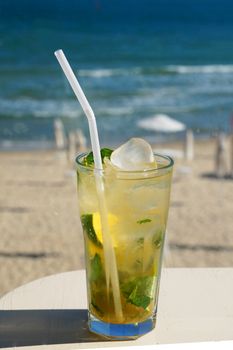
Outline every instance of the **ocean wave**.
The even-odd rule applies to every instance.
[[[96,79],[107,78],[115,76],[142,76],[168,74],[174,73],[179,74],[194,74],[198,73],[203,74],[220,74],[233,73],[233,65],[215,64],[217,65],[172,65],[162,66],[140,67],[123,68],[101,69],[81,69],[76,73],[80,76],[87,77]]]
[[[97,107],[96,110],[96,114],[101,115],[106,115],[104,114],[115,116],[121,116],[129,115],[135,112],[134,106],[120,106],[112,107],[108,105],[104,106],[106,107]]]
[[[77,71],[77,75],[85,77],[98,78],[102,78],[114,76],[126,76],[130,75],[139,74],[141,73],[141,69],[139,68],[131,68],[127,69],[119,68],[113,68],[111,69],[82,69]]]
[[[47,100],[43,100],[43,101],[26,98],[16,100],[0,99],[0,117],[4,117],[11,116],[21,118],[25,117],[30,116],[37,118],[51,118],[55,117],[76,118],[82,114],[82,110],[77,107],[77,101],[67,101]]]
[[[72,101],[43,100],[38,100],[26,98],[22,98],[16,100],[0,99],[0,118],[7,117],[23,118],[26,117],[31,116],[34,118],[54,118],[58,117],[67,118],[75,118],[80,117],[84,115],[84,113],[79,105],[76,100]],[[96,115],[106,115],[119,116],[134,113],[134,106],[128,105],[112,105],[109,101],[103,100],[101,102],[97,103],[95,107],[95,111]]]
[[[233,73],[233,65],[223,65],[219,64],[221,65],[201,65],[197,66],[193,65],[188,66],[182,65],[172,65],[166,66],[166,71],[173,73],[185,74],[202,73],[206,74],[225,73]]]

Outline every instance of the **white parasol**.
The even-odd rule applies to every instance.
[[[184,155],[187,160],[192,160],[194,156],[194,145],[193,134],[192,130],[187,129],[186,125],[164,114],[157,114],[155,116],[141,120],[136,124],[140,127],[144,129],[151,130],[159,132],[168,133],[173,133],[177,132],[186,131],[184,141],[184,152],[176,150],[161,150],[161,153],[165,152],[170,155],[176,157],[182,157],[184,153]]]
[[[164,114],[157,114],[155,116],[141,120],[137,123],[138,126],[145,129],[168,133],[173,132],[177,132],[185,130],[186,128],[185,124],[182,123]]]

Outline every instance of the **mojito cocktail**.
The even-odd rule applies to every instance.
[[[106,281],[106,270],[110,266],[106,266],[100,209],[93,164],[89,164],[87,153],[77,157],[78,177],[78,192],[81,221],[84,233],[89,311],[89,325],[91,330],[109,337],[124,339],[137,337],[151,330],[155,325],[162,255],[169,203],[173,160],[168,157],[154,154],[153,167],[138,171],[121,171],[109,165],[108,154],[102,174],[104,189],[104,193],[107,209],[108,232],[111,237],[116,262],[120,293],[121,311],[120,317],[114,301],[114,292],[112,283]]]

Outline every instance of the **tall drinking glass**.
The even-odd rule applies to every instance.
[[[171,181],[172,175],[173,161],[170,157],[154,154],[157,168],[141,171],[120,171],[107,167],[101,172],[104,185],[104,193],[107,206],[107,216],[109,232],[113,246],[117,267],[122,312],[119,320],[119,314],[114,306],[114,293],[112,283],[106,283],[106,269],[98,196],[94,171],[93,167],[85,165],[84,159],[87,155],[83,154],[77,157],[78,192],[79,206],[85,244],[86,270],[89,317],[89,327],[91,331],[113,339],[133,339],[152,330],[155,326],[157,310],[159,286],[165,232],[168,213]]]

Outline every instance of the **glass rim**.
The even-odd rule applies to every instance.
[[[153,152],[154,156],[156,156],[168,161],[168,164],[163,165],[155,168],[151,168],[142,170],[123,170],[115,168],[117,173],[126,174],[148,174],[152,173],[156,171],[168,170],[170,167],[171,169],[174,164],[174,161],[170,156],[157,153]],[[80,158],[81,159],[89,153],[90,152],[83,152],[76,157],[75,161],[77,166],[91,172],[97,171],[98,172],[105,172],[105,169],[100,169],[94,168],[88,165],[85,165],[80,162]]]

